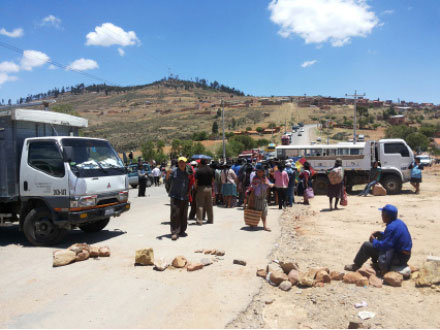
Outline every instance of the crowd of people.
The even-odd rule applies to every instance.
[[[271,231],[267,223],[268,205],[278,205],[279,209],[294,206],[296,196],[302,196],[304,205],[310,205],[310,201],[314,196],[312,181],[313,170],[306,160],[299,165],[291,160],[283,161],[276,160],[255,162],[239,160],[234,163],[223,163],[211,162],[207,159],[201,159],[190,162],[184,157],[180,157],[167,169],[155,165],[153,172],[154,182],[157,187],[162,177],[170,199],[171,210],[170,221],[171,237],[173,241],[183,236],[187,236],[188,210],[190,205],[189,220],[196,220],[197,225],[214,224],[213,204],[227,208],[238,207],[249,208],[260,212],[264,230]],[[385,231],[372,233],[368,241],[363,244],[354,259],[354,263],[344,268],[352,272],[358,269],[370,258],[379,272],[383,274],[393,267],[406,267],[411,254],[412,242],[410,233],[404,222],[397,218],[398,212],[395,206],[388,204],[381,209],[383,222],[387,225]],[[327,171],[329,182],[327,192],[330,210],[338,209],[338,205],[347,206],[347,195],[345,189],[346,179],[341,159],[336,159],[334,166]],[[367,184],[358,196],[367,196],[373,188],[380,180],[382,172],[380,161],[374,161]],[[417,195],[420,191],[423,166],[417,161],[409,165],[411,172],[411,182]],[[144,171],[142,165],[139,165],[139,190],[145,190],[142,178]]]

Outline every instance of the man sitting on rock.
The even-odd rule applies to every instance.
[[[411,236],[405,223],[401,220],[397,218],[398,214],[397,208],[392,205],[388,204],[378,210],[382,210],[382,221],[386,224],[386,228],[384,232],[379,231],[372,233],[368,242],[364,242],[357,254],[354,260],[354,264],[344,266],[346,271],[356,271],[370,258],[383,276],[392,267],[406,267],[411,255],[412,241]]]

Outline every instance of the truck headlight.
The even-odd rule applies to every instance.
[[[123,191],[119,192],[118,197],[119,201],[122,202],[126,202],[128,200],[128,196],[129,194],[128,190]]]
[[[89,196],[75,196],[71,198],[70,203],[70,208],[81,208],[92,207],[96,205],[97,196],[96,195],[93,195]]]

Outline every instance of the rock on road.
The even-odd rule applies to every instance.
[[[169,235],[169,201],[163,187],[147,189],[147,198],[137,198],[135,189],[130,192],[132,209],[118,218],[112,219],[107,227],[99,233],[87,234],[77,230],[71,231],[59,247],[45,248],[30,246],[16,226],[0,227],[0,328],[222,328],[244,310],[261,286],[261,281],[255,275],[256,268],[267,265],[267,259],[280,234],[278,219],[280,211],[270,206],[268,219],[272,232],[245,230],[242,210],[214,207],[214,225],[197,226],[191,220],[187,230],[188,236],[175,242],[171,241]],[[222,249],[227,253],[220,261],[194,272],[178,269],[168,269],[163,272],[157,272],[150,266],[134,266],[135,250],[150,247],[154,249],[155,258],[165,258],[169,263],[175,256],[183,255],[190,261],[199,262],[205,255],[193,253],[198,249]],[[52,268],[52,251],[58,248],[65,248],[76,242],[110,246],[111,258],[92,259],[57,268]],[[245,267],[233,264],[233,259],[242,259],[248,261]]]

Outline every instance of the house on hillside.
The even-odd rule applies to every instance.
[[[263,134],[272,134],[276,133],[276,130],[275,129],[271,129],[267,128],[269,129],[264,129]]]
[[[405,115],[394,115],[396,116],[391,116],[388,121],[391,125],[399,125],[406,124],[406,119]]]
[[[433,145],[435,149],[440,150],[440,138],[434,138],[433,141]]]

